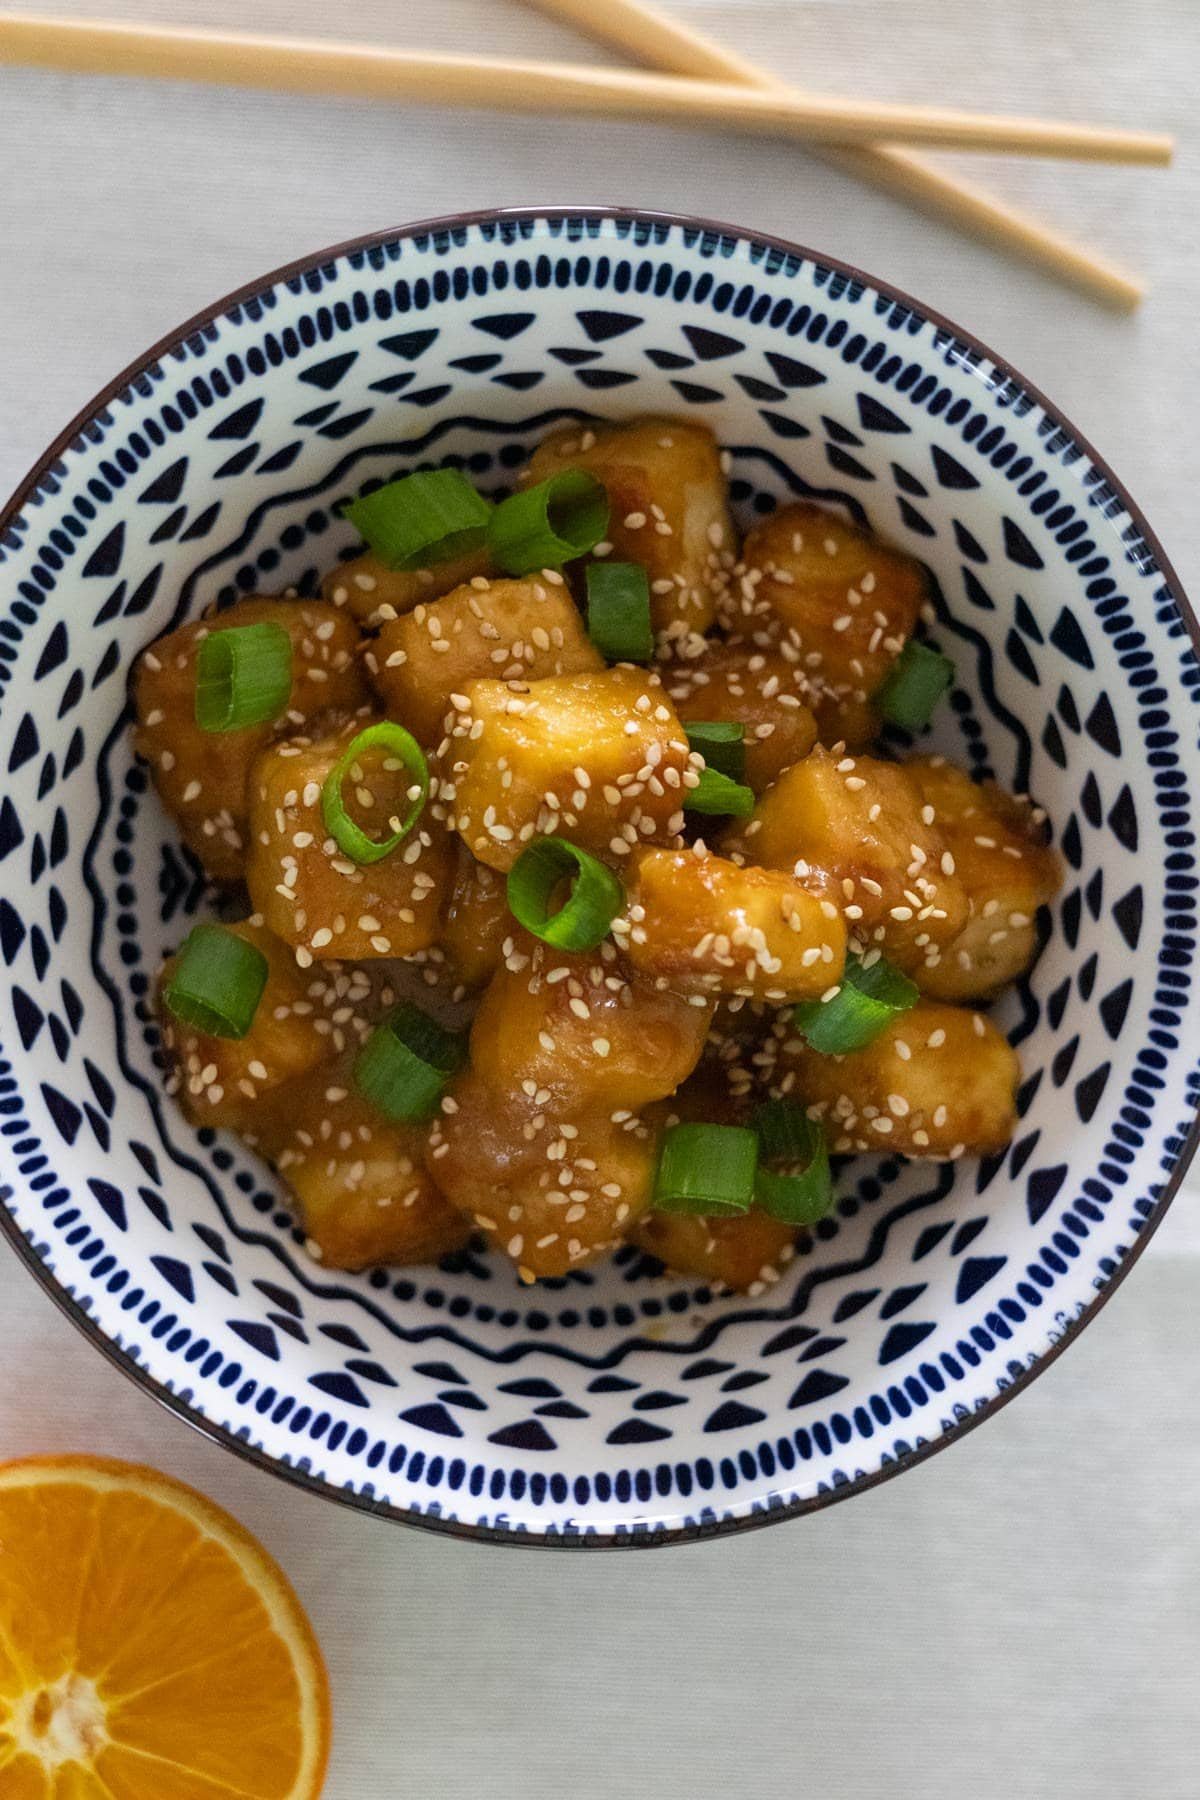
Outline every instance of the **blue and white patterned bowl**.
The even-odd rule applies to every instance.
[[[960,331],[879,283],[784,244],[680,219],[589,210],[498,214],[418,226],[313,257],[214,307],[126,371],[48,452],[0,519],[0,945],[7,981],[0,1007],[0,1219],[25,1261],[94,1342],[166,1405],[242,1454],[323,1494],[428,1526],[526,1543],[655,1543],[783,1518],[868,1486],[945,1444],[1022,1387],[1095,1312],[1155,1228],[1193,1150],[1199,1085],[1193,804],[1188,783],[1200,698],[1194,619],[1151,535],[1117,481],[1037,392]],[[466,1255],[436,1268],[332,1276],[307,1260],[271,1176],[235,1140],[189,1129],[163,1097],[147,998],[154,969],[206,898],[130,751],[125,677],[138,647],[214,599],[309,582],[352,542],[337,507],[369,477],[391,478],[423,459],[458,459],[485,488],[503,485],[552,421],[651,409],[695,413],[732,449],[735,503],[745,522],[796,493],[837,503],[927,563],[960,676],[937,746],[1047,806],[1069,871],[1036,972],[1000,1009],[1024,1062],[1020,1131],[1005,1155],[952,1169],[861,1159],[780,1286],[754,1302],[653,1275],[635,1253],[530,1292],[503,1262]]]

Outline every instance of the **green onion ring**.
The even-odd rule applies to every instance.
[[[197,655],[194,700],[195,723],[205,732],[224,732],[276,720],[287,708],[292,686],[292,640],[286,629],[276,622],[262,621],[250,625],[214,630],[200,641]]]
[[[706,769],[722,775],[735,784],[744,784],[746,760],[744,723],[734,721],[685,721],[685,729],[690,748],[704,757]]]
[[[531,841],[518,857],[507,876],[507,903],[515,918],[536,937],[562,950],[589,951],[602,941],[625,902],[625,892],[619,878],[601,861],[562,837],[545,837]],[[571,880],[570,896],[558,910],[551,912],[551,902],[556,890],[567,878]]]
[[[707,767],[700,772],[698,786],[684,789],[684,809],[690,812],[722,816],[748,817],[754,811],[755,797],[750,788],[732,780],[715,769]]]
[[[654,636],[651,619],[648,577],[644,568],[636,564],[599,561],[589,564],[586,573],[588,635],[595,646],[609,663],[650,661],[654,653]]]
[[[407,570],[439,564],[465,555],[483,545],[493,507],[456,468],[417,471],[346,504],[342,510],[380,561],[393,570]]]
[[[713,1217],[734,1216],[747,1212],[754,1198],[758,1143],[755,1131],[742,1127],[700,1123],[682,1123],[668,1128],[662,1139],[652,1204],[653,1210]]]
[[[164,1003],[174,1016],[193,1029],[215,1038],[243,1039],[250,1030],[268,978],[269,964],[261,950],[224,926],[204,922],[194,927],[178,953],[177,965],[163,993]]]
[[[792,1010],[793,1021],[812,1049],[826,1055],[844,1055],[868,1046],[896,1019],[911,1009],[919,998],[919,989],[899,970],[880,956],[867,967],[856,956],[847,959],[840,987],[829,1000],[799,1003]]]
[[[528,489],[517,492],[500,503],[491,514],[487,538],[494,561],[508,575],[519,576],[547,568],[557,568],[591,550],[603,538],[609,522],[609,500],[603,485],[592,475],[582,469],[567,469]]]
[[[366,728],[355,736],[324,780],[321,798],[322,814],[326,828],[344,854],[357,864],[364,865],[375,863],[392,854],[417,823],[429,795],[430,781],[428,765],[423,751],[409,732],[394,721],[381,721]],[[416,793],[408,792],[409,808],[396,829],[385,839],[373,839],[351,818],[344,801],[342,789],[345,777],[363,753],[377,747],[396,759],[410,773]]]
[[[928,725],[938,704],[953,682],[956,668],[952,660],[923,643],[911,639],[904,647],[878,692],[875,701],[885,719],[913,734],[920,732]]]
[[[365,1042],[352,1067],[354,1087],[385,1118],[398,1123],[415,1123],[431,1116],[445,1087],[466,1058],[465,1038],[447,1031],[413,1004],[404,1001],[393,1009]]]

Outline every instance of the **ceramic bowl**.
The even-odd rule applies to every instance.
[[[1190,753],[1197,733],[1196,623],[1150,531],[1116,479],[1049,402],[970,336],[880,282],[796,247],[703,222],[614,211],[508,212],[418,225],[313,256],[213,306],[122,374],[52,446],[0,519],[0,954],[0,1195],[5,1229],[26,1263],[94,1343],[167,1406],[246,1458],[363,1510],[498,1541],[599,1545],[665,1542],[788,1517],[861,1490],[947,1444],[1022,1388],[1096,1312],[1158,1223],[1195,1143],[1200,1034]],[[468,1254],[436,1267],[331,1275],[307,1259],[273,1178],[234,1138],[190,1129],[163,1095],[148,994],[156,965],[210,900],[131,753],[126,677],[138,648],[210,602],[312,581],[353,542],[338,506],[370,478],[392,478],[425,459],[456,459],[483,488],[502,488],[551,422],[652,409],[701,418],[732,452],[733,497],[743,524],[795,494],[838,505],[925,562],[959,677],[934,745],[1048,807],[1069,875],[1033,975],[997,1009],[1023,1060],[1019,1131],[1004,1155],[951,1167],[861,1158],[780,1285],[753,1300],[662,1275],[636,1253],[529,1290],[502,1260]]]

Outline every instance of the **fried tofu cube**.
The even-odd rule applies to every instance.
[[[967,899],[944,843],[923,811],[925,804],[915,780],[902,767],[870,757],[835,756],[819,748],[786,772],[759,802],[751,819],[734,829],[725,843],[756,864],[792,870],[804,881],[825,880],[847,919],[852,949],[877,948],[907,971],[935,960],[967,922]]]
[[[478,1009],[471,1032],[469,1067],[453,1083],[431,1135],[428,1166],[443,1193],[513,1259],[524,1279],[563,1274],[611,1249],[650,1202],[656,1165],[656,1137],[637,1110],[671,1093],[693,1069],[704,1047],[711,1010],[627,976],[611,944],[588,956],[559,952],[516,930]]]
[[[670,417],[649,417],[583,428],[572,423],[552,431],[535,451],[524,480],[526,485],[538,483],[567,468],[587,469],[606,487],[610,504],[609,541],[613,560],[644,566],[650,582],[652,622],[656,632],[672,642],[709,629],[734,562],[735,534],[728,508],[727,483],[716,441],[706,426]]]
[[[356,655],[361,638],[353,619],[318,601],[249,598],[216,615],[184,625],[156,641],[136,661],[133,677],[136,752],[148,762],[160,799],[179,826],[185,840],[213,879],[233,881],[242,878],[247,842],[247,784],[253,759],[281,732],[302,728],[311,717],[331,707],[353,712],[368,696]],[[195,721],[195,692],[199,644],[212,633],[267,622],[286,628],[293,643],[292,687],[287,706],[277,720],[226,732],[204,731]]]
[[[704,1048],[712,1006],[701,998],[686,999],[626,970],[611,943],[585,954],[560,951],[524,933],[514,922],[512,937],[506,941],[505,959],[482,998],[471,1032],[471,1067],[479,1078],[501,1092],[516,1088],[534,1099],[539,1093],[572,1110],[631,1111],[672,1094],[694,1069]]]
[[[213,1036],[184,1023],[169,1010],[164,997],[178,964],[178,954],[166,959],[157,981],[156,998],[162,1047],[169,1066],[167,1086],[192,1124],[242,1129],[267,1102],[267,1098],[333,1055],[332,1038],[344,1018],[369,1002],[372,984],[363,972],[332,964],[315,981],[298,968],[290,951],[256,917],[225,928],[259,950],[268,963],[268,975],[251,1028],[241,1040]]]
[[[943,949],[938,963],[917,972],[922,989],[936,998],[957,1001],[988,998],[1028,971],[1037,949],[1036,911],[1054,898],[1062,883],[1062,864],[1057,852],[1047,843],[1044,817],[1029,803],[1015,798],[993,783],[976,784],[964,772],[937,758],[912,760],[904,766],[933,812],[935,827],[952,855],[956,878],[967,894],[970,915],[964,927]]]
[[[354,1090],[351,1056],[325,1065],[289,1086],[256,1121],[255,1147],[270,1160],[294,1196],[310,1254],[328,1268],[356,1270],[376,1265],[431,1262],[466,1243],[472,1227],[459,1211],[448,1204],[424,1167],[427,1125],[393,1123],[380,1115]]]
[[[807,889],[790,871],[740,865],[710,853],[651,849],[639,852],[632,863],[626,913],[613,926],[614,937],[635,969],[644,976],[663,979],[676,993],[708,995],[733,994],[780,1004],[815,998],[840,979],[845,960],[846,930],[841,911],[827,895]]]
[[[809,700],[812,691],[798,663],[776,650],[763,650],[750,643],[711,645],[699,659],[677,665],[667,676],[668,694],[682,721],[725,721],[745,726],[745,781],[758,795],[787,768],[807,755],[817,739],[817,724]]]
[[[325,576],[320,586],[323,599],[348,612],[362,625],[372,629],[409,612],[420,603],[428,603],[478,576],[486,576],[491,570],[490,556],[485,547],[420,570],[391,569],[369,550],[337,566]]]
[[[451,696],[464,694],[472,680],[528,681],[604,669],[603,659],[589,639],[580,614],[560,574],[550,570],[540,576],[517,580],[479,579],[381,626],[377,642],[368,648],[363,659],[389,716],[404,724],[422,743],[435,747],[442,737],[447,716],[453,709]]]
[[[548,678],[521,686],[486,680],[468,685],[468,707],[454,716],[443,761],[450,766],[442,788],[455,827],[478,860],[507,871],[531,837],[562,832],[579,845],[611,859],[624,859],[639,842],[667,842],[683,827],[683,794],[698,781],[684,731],[656,675],[622,666],[593,673]]]
[[[699,1277],[708,1284],[755,1296],[767,1291],[795,1256],[796,1228],[773,1218],[755,1206],[742,1216],[707,1218],[692,1215],[649,1211],[632,1229],[629,1239],[642,1250],[662,1261],[670,1271]]]
[[[1020,1076],[1018,1057],[1002,1034],[981,1013],[922,999],[864,1048],[841,1057],[818,1054],[796,1036],[782,1044],[774,1070],[775,1086],[805,1103],[811,1116],[824,1121],[831,1152],[892,1152],[923,1160],[947,1160],[995,1153],[1010,1141],[1017,1123],[1015,1095]]]
[[[553,1098],[540,1103],[518,1089],[510,1094],[469,1071],[456,1085],[449,1110],[434,1124],[426,1164],[446,1199],[516,1265],[523,1280],[560,1277],[611,1251],[650,1203],[657,1160],[657,1136],[634,1115],[615,1124],[606,1113],[559,1111]]]
[[[457,847],[454,880],[441,922],[439,942],[454,978],[466,989],[480,988],[490,979],[501,962],[503,941],[513,931],[513,919],[507,904],[505,876],[475,859],[461,843]]]
[[[438,935],[440,911],[452,870],[452,843],[433,795],[409,835],[386,858],[359,865],[350,859],[327,830],[322,811],[322,790],[328,775],[365,723],[360,717],[317,739],[299,739],[270,746],[255,763],[250,782],[250,847],[245,877],[254,904],[275,934],[292,947],[302,967],[319,958],[405,957],[434,944]],[[367,751],[343,781],[343,799],[353,820],[372,837],[386,837],[389,818],[406,812],[409,775],[396,759],[375,748]]]
[[[927,594],[926,578],[919,564],[826,509],[806,501],[785,505],[753,529],[744,543],[742,571],[727,595],[727,621],[733,630],[745,632],[766,620],[780,620],[810,679],[839,699],[867,701],[879,688],[913,630]]]

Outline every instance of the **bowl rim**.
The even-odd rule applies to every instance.
[[[1039,1359],[971,1414],[900,1459],[854,1481],[805,1498],[708,1523],[657,1528],[646,1533],[607,1531],[590,1535],[507,1530],[434,1515],[337,1486],[268,1455],[200,1413],[118,1347],[55,1278],[9,1210],[0,1183],[0,1232],[59,1310],[106,1359],[169,1412],[215,1444],[298,1489],[352,1509],[437,1534],[514,1547],[583,1550],[654,1548],[725,1537],[809,1514],[886,1483],[951,1446],[1010,1403],[1061,1356],[1106,1305],[1143,1254],[1178,1191],[1200,1143],[1199,1105],[1156,1202],[1115,1273]],[[303,255],[245,282],[166,333],[101,387],[58,434],[0,508],[0,538],[8,530],[59,458],[77,439],[89,421],[180,342],[245,301],[315,266],[384,244],[492,223],[578,218],[699,230],[782,251],[864,284],[957,338],[1014,380],[1080,448],[1113,489],[1147,545],[1199,657],[1200,622],[1161,543],[1122,481],[1081,431],[1035,384],[973,333],[899,287],[837,257],[774,234],[689,214],[621,204],[562,204],[483,208],[436,216],[364,234]]]

